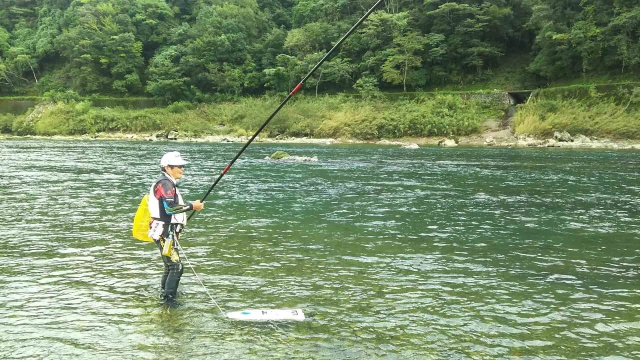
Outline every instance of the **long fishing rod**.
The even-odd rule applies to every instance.
[[[205,200],[222,178],[241,155],[281,109],[302,87],[304,83],[325,61],[333,52],[337,48],[350,36],[361,23],[365,21],[368,17],[383,0],[378,0],[347,32],[323,57],[301,81],[297,85],[288,95],[261,126],[253,135],[225,168],[208,190],[201,201]],[[193,211],[188,217],[188,221],[193,217],[196,211]]]

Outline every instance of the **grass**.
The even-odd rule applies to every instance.
[[[550,82],[550,87],[561,87],[585,85],[591,86],[596,85],[616,85],[628,83],[640,83],[640,74],[622,74],[614,75],[608,74],[606,75],[589,75],[589,76],[571,79],[560,79]]]
[[[46,99],[45,97],[37,96],[7,96],[5,97],[0,97],[0,101],[42,101]]]
[[[601,92],[594,86],[583,87],[575,86],[558,89],[541,90],[529,103],[519,106],[514,119],[515,132],[519,134],[527,134],[544,137],[552,135],[556,131],[566,131],[572,134],[580,134],[588,136],[606,137],[618,139],[640,139],[640,87],[630,87],[626,85],[616,86],[614,91]]]
[[[500,93],[478,91],[474,92],[442,92],[438,93],[416,92],[395,97],[383,96],[377,99],[365,99],[351,95],[299,96],[292,98],[260,135],[266,137],[278,136],[350,138],[366,140],[440,136],[461,136],[479,133],[484,120],[497,120],[503,115],[505,105],[500,102]],[[52,102],[48,100],[36,107],[33,116],[0,114],[0,132],[21,135],[80,135],[106,132],[167,134],[171,130],[180,132],[182,137],[188,136],[227,135],[241,136],[253,134],[280,103],[283,98],[278,96],[242,97],[234,101],[206,104],[179,102],[168,106],[143,109],[130,109],[122,106],[110,107],[97,107],[89,100]],[[565,87],[537,90],[528,104],[519,105],[513,122],[516,133],[547,137],[558,131],[567,131],[572,134],[623,139],[640,139],[640,83],[625,82],[597,85],[578,84]]]
[[[280,135],[299,137],[327,137],[350,138],[369,140],[387,138],[466,135],[478,132],[484,120],[499,118],[503,112],[502,105],[479,97],[466,98],[460,95],[418,94],[411,99],[396,101],[382,99],[366,100],[345,96],[300,96],[291,100],[272,121],[261,136],[274,137]],[[204,104],[176,103],[164,108],[135,109],[94,107],[90,101],[49,102],[36,107],[32,117],[24,115],[0,118],[0,124],[5,131],[18,135],[78,135],[108,132],[147,133],[167,133],[172,130],[181,132],[185,136],[228,135],[247,135],[255,132],[282,100],[275,97],[246,97],[234,102],[225,102],[217,104]]]

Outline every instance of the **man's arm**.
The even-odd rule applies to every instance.
[[[171,215],[182,213],[188,211],[193,210],[193,204],[179,204],[175,186],[171,182],[170,180],[161,180],[156,186],[154,190],[154,194],[157,199],[162,203],[166,214]]]

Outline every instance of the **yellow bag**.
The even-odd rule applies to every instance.
[[[134,217],[132,233],[133,237],[139,240],[147,242],[153,242],[153,239],[149,237],[148,233],[149,231],[149,226],[151,219],[151,215],[148,208],[148,199],[149,195],[147,193],[142,199]]]
[[[173,239],[166,239],[165,238],[164,243],[162,250],[162,255],[165,256],[170,256],[172,255],[173,245]]]

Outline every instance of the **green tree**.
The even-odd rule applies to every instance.
[[[143,55],[146,60],[150,59],[158,49],[162,45],[166,44],[171,34],[172,30],[177,24],[174,18],[174,13],[164,0],[120,0],[120,6],[126,13],[130,19],[131,23],[136,30],[132,32],[135,36],[135,39],[141,43],[143,47]]]
[[[589,73],[624,72],[628,70],[637,71],[640,64],[639,36],[640,32],[640,5],[637,1],[623,0],[573,0],[569,1],[529,0],[533,11],[529,26],[537,32],[534,49],[536,56],[529,69],[547,78],[573,77],[580,73],[585,76]]]
[[[14,27],[12,39],[9,49],[5,50],[5,59],[4,64],[7,71],[14,78],[15,90],[20,89],[37,84],[43,68],[54,67],[58,62],[58,56],[54,48],[54,40],[60,33],[60,21],[62,17],[62,11],[47,4],[49,2],[45,0],[45,4],[37,11],[38,17],[32,24],[28,24],[25,20],[20,22]]]
[[[268,28],[265,16],[260,10],[255,0],[241,0],[237,4],[227,3],[203,7],[200,11],[196,23],[187,35],[185,55],[181,62],[185,73],[199,90],[205,92],[230,92],[237,93],[243,90],[245,84],[254,84],[253,78],[260,76],[259,71],[255,67],[252,55]],[[221,81],[225,73],[234,79],[224,80],[226,85],[215,85]]]
[[[37,18],[37,12],[39,5],[37,0],[3,0],[0,3],[0,26],[11,32],[12,32],[17,24],[21,23],[28,27],[35,22]]]
[[[295,27],[301,27],[306,24],[316,22],[321,22],[334,23],[339,21],[343,18],[344,14],[348,12],[346,4],[347,5],[348,1],[324,0],[297,0],[292,9],[293,17],[293,22]]]
[[[350,41],[346,42],[344,47],[339,54],[346,58],[360,59],[357,65],[359,74],[367,74],[367,78],[376,77],[376,87],[378,80],[382,79],[382,67],[387,59],[387,55],[386,51],[393,46],[394,35],[397,31],[399,19],[405,19],[402,21],[407,22],[406,14],[391,14],[381,11],[375,11],[370,16]]]
[[[97,92],[136,93],[142,89],[142,84],[139,76],[144,62],[142,56],[142,42],[136,40],[135,34],[136,30],[129,17],[120,6],[120,2],[113,0],[75,0],[66,12],[65,29],[61,35],[56,38],[55,47],[66,63],[62,70],[66,82],[74,90],[82,94]]]
[[[506,42],[511,32],[509,20],[513,14],[510,8],[504,6],[504,1],[496,0],[479,3],[475,1],[445,2],[434,0],[426,0],[426,29],[425,34],[445,37],[446,46],[441,46],[441,50],[446,50],[446,56],[442,59],[451,77],[455,79],[462,84],[471,73],[473,77],[481,75],[484,68],[492,64],[496,64],[499,57],[503,55]]]
[[[260,94],[267,90],[288,91],[372,4],[371,0],[0,0],[0,80],[2,93],[22,93],[71,90],[83,94],[150,94],[165,101],[205,99],[216,94]],[[612,73],[640,74],[640,3],[636,0],[385,0],[383,7],[371,15],[309,81],[315,85],[316,91],[350,89],[354,79],[374,79],[384,88],[412,88],[427,83],[431,85],[462,85],[487,80],[497,66],[515,60],[529,71],[521,72],[542,81]]]
[[[199,9],[203,4],[203,0],[167,0],[166,4],[171,10],[175,18],[181,22],[188,23],[193,23],[197,15]]]
[[[6,56],[9,49],[9,45],[10,33],[2,27],[0,27],[0,83],[13,87],[13,84],[9,76],[7,68],[5,61]],[[1,88],[7,88],[5,85]]]
[[[446,62],[447,55],[449,51],[445,35],[436,33],[431,33],[425,36],[425,55],[424,53],[425,67],[429,69],[428,73],[433,82],[441,82],[438,80],[448,78],[448,66]]]
[[[366,74],[359,79],[354,83],[353,87],[363,98],[368,100],[378,98],[382,96],[378,86],[378,80],[373,76]]]
[[[292,24],[292,15],[290,10],[296,0],[261,0],[259,3],[260,8],[265,14],[268,19],[274,24],[275,28],[283,28],[290,29]]]
[[[300,28],[294,29],[288,32],[284,46],[293,54],[303,57],[313,53],[322,51],[325,52],[332,47],[332,42],[340,37],[336,28],[336,27],[328,23],[321,22],[319,23],[309,23]]]
[[[582,11],[581,0],[554,1],[550,0],[530,0],[533,13],[528,25],[537,33],[534,45],[535,59],[528,68],[533,72],[547,78],[560,78],[575,75],[580,67],[580,56],[572,42],[570,30],[574,25]]]
[[[265,87],[266,86],[277,91],[291,91],[296,84],[302,72],[301,63],[296,57],[284,54],[276,55],[276,67],[265,69],[264,72],[266,79]]]
[[[343,84],[352,79],[352,74],[355,68],[349,59],[343,59],[338,57],[325,62],[320,68],[315,71],[310,80],[315,86],[315,94],[317,97],[320,84],[324,82],[328,82],[337,85]],[[312,69],[322,58],[326,54],[323,52],[318,52],[306,56],[302,61],[301,66],[305,74],[312,70]]]
[[[615,0],[614,3],[614,15],[603,30],[606,40],[604,44],[610,51],[605,52],[609,60],[607,64],[609,68],[619,68],[621,73],[625,73],[628,69],[638,71],[640,66],[640,4],[634,1]]]
[[[571,40],[571,45],[576,49],[576,53],[581,57],[581,63],[582,73],[585,78],[589,71],[597,68],[601,61],[600,61],[603,50],[603,44],[602,31],[598,26],[588,19],[586,20],[576,22],[574,26],[570,29],[569,37]]]
[[[383,77],[384,80],[393,84],[398,84],[402,83],[405,93],[408,79],[410,85],[423,85],[425,80],[421,67],[422,63],[422,57],[417,54],[422,50],[426,42],[426,38],[415,31],[411,31],[404,33],[400,30],[393,42],[393,47],[387,50],[387,59],[382,67]]]
[[[0,27],[0,56],[2,56],[6,54],[9,48],[9,40],[11,36],[9,32],[5,29],[2,27]]]
[[[189,79],[182,71],[179,62],[181,58],[181,51],[185,50],[178,46],[169,46],[158,52],[151,60],[148,71],[148,81],[146,87],[148,93],[166,103],[170,103],[181,100],[192,100],[194,94],[190,90],[189,85]]]

